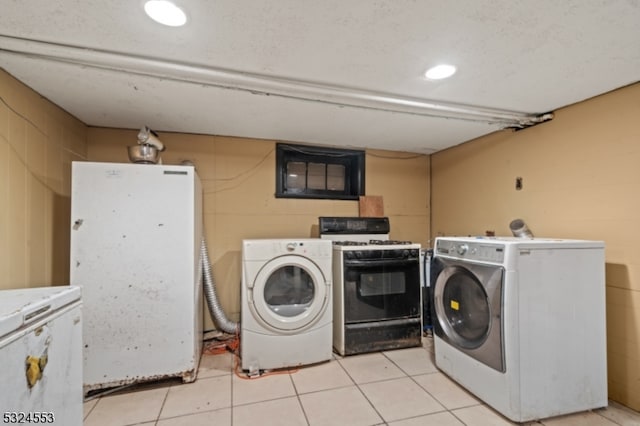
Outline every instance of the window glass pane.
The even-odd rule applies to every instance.
[[[276,198],[309,198],[351,200],[357,200],[359,196],[365,194],[365,152],[361,151],[314,147],[305,145],[293,145],[278,143],[276,147]]]
[[[337,164],[327,164],[327,189],[334,191],[345,191],[345,166]]]
[[[306,189],[306,163],[302,162],[288,162],[287,165],[286,185],[287,189],[298,190],[302,191]]]
[[[308,163],[308,182],[307,184],[309,189],[326,190],[326,164],[322,163]]]

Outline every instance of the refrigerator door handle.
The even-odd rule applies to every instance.
[[[51,308],[51,303],[43,306],[36,306],[29,310],[24,313],[23,319],[23,323],[25,325],[38,319],[44,315],[46,315]]]

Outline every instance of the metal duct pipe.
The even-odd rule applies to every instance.
[[[227,89],[246,91],[252,93],[359,108],[372,109],[390,112],[495,124],[503,128],[522,128],[553,119],[553,113],[534,114],[418,98],[365,90],[353,87],[331,85],[314,82],[205,66],[196,64],[83,47],[78,47],[31,39],[0,35],[0,51],[27,57],[148,76]]]
[[[522,219],[516,219],[511,222],[509,226],[512,232],[515,237],[524,238],[528,238],[532,239],[534,236],[526,224]]]
[[[208,252],[205,237],[203,236],[201,247],[201,254],[203,270],[203,282],[204,294],[206,299],[210,314],[216,325],[223,332],[231,334],[239,334],[239,323],[229,320],[225,314],[220,304],[216,293],[214,281],[213,281],[211,264],[209,260]]]

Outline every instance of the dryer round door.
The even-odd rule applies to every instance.
[[[491,319],[489,303],[485,289],[475,276],[466,269],[459,266],[452,266],[445,269],[437,279],[434,297],[437,302],[435,306],[439,321],[445,333],[458,345],[465,348],[477,348],[485,341],[490,329]]]
[[[440,259],[444,267],[437,276],[434,287],[434,306],[437,324],[441,330],[442,338],[459,349],[486,364],[500,371],[504,371],[504,357],[502,339],[502,294],[504,270],[501,266],[478,265],[469,263],[462,265],[454,261]]]
[[[295,255],[285,255],[271,260],[261,268],[249,289],[252,293],[251,304],[255,313],[264,326],[276,331],[295,333],[302,331],[314,325],[326,310],[328,298],[328,286],[324,275],[318,266],[308,258]]]

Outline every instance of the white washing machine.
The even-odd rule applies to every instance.
[[[261,240],[244,240],[242,250],[242,264],[241,349],[242,369],[254,375],[261,370],[284,368],[331,360],[332,355],[332,241],[316,239],[265,239]]]
[[[515,422],[523,422],[607,406],[607,391],[604,242],[594,241],[511,238],[481,238],[441,237],[436,239],[431,274],[434,296],[434,341],[436,364],[438,368],[496,410]]]

